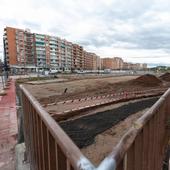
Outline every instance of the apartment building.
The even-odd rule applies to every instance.
[[[102,69],[108,69],[112,70],[114,67],[113,58],[102,58]]]
[[[17,57],[16,41],[16,30],[12,28],[8,27],[4,29],[3,42],[4,40],[4,52],[6,56],[6,60],[8,65],[16,65],[18,64]]]
[[[103,58],[102,61],[102,69],[103,69],[118,70],[123,69],[123,59],[118,57],[113,57],[115,58]]]
[[[73,44],[73,49],[72,64],[72,69],[75,70],[83,70],[85,67],[85,63],[84,54],[83,47],[76,44]]]
[[[123,68],[123,59],[118,57],[114,57],[113,60],[113,69],[118,70],[124,69]]]
[[[35,39],[35,43],[36,59],[37,59],[36,63],[37,67],[44,68],[55,68],[59,70],[65,71],[66,70],[70,71],[71,70],[72,60],[72,43],[69,42],[65,40],[61,39],[57,37],[40,34],[34,34]]]
[[[92,58],[89,52],[84,51],[85,65],[85,69],[88,70],[92,70],[93,66],[92,62],[93,64]]]
[[[143,63],[145,64],[141,63],[132,63],[124,62],[123,65],[123,69],[126,70],[146,70],[147,68],[147,64]]]
[[[6,59],[10,68],[14,70],[16,73],[16,70],[22,71],[20,70],[24,69],[34,71],[38,69],[38,68],[43,69],[48,69],[53,68],[64,71],[70,71],[76,69],[80,69],[78,70],[84,69],[84,62],[83,47],[76,44],[72,44],[72,43],[64,39],[60,39],[59,37],[51,36],[43,34],[33,33],[32,34],[30,30],[17,29],[17,28],[6,27],[4,30],[4,46]]]
[[[88,70],[100,70],[101,68],[101,64],[100,57],[98,56],[94,53],[92,53],[84,51],[85,65],[85,69]]]
[[[129,70],[130,69],[138,70],[147,68],[147,64],[137,64],[127,63],[122,60],[123,59],[118,57],[110,58],[104,58],[100,59],[95,53],[87,52],[83,49],[83,47],[77,44],[74,44],[64,39],[54,36],[47,35],[43,34],[33,33],[28,29],[25,30],[16,28],[6,27],[4,30],[4,34],[3,38],[4,42],[4,50],[7,63],[10,66],[11,70],[15,72],[23,70],[30,71],[36,71],[39,69],[45,70],[54,68],[55,69],[63,71],[80,70],[91,70],[108,69],[112,70],[125,69]]]
[[[33,41],[33,34],[27,29],[28,30],[17,29],[9,27],[6,27],[4,30],[4,37],[3,35],[4,43],[4,50],[6,58],[7,64],[9,65],[11,69],[15,71],[17,69],[28,69],[32,71],[34,68],[35,70],[35,59]]]

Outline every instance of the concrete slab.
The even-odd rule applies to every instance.
[[[16,170],[30,170],[30,164],[24,160],[25,158],[24,159],[25,155],[24,157],[25,153],[25,144],[23,143],[21,144],[17,144],[15,148],[16,162]]]

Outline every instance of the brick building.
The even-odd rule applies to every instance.
[[[100,70],[101,68],[101,64],[100,57],[98,56],[94,53],[92,53],[84,51],[85,66],[85,69],[88,70]]]
[[[83,70],[85,66],[84,60],[83,47],[76,44],[73,44],[72,48],[73,47],[72,65],[72,69],[75,70]]]
[[[124,69],[123,68],[123,59],[118,57],[114,57],[113,60],[113,69],[118,70]]]
[[[79,70],[84,69],[84,62],[83,47],[65,40],[66,39],[60,39],[59,37],[51,36],[43,34],[31,33],[30,30],[26,30],[8,27],[7,26],[4,30],[4,46],[6,59],[11,69],[15,71],[24,69],[32,71],[38,69],[38,68],[43,69],[55,68],[59,70],[66,70],[71,71],[71,69],[77,69]]]
[[[64,39],[54,36],[47,35],[43,34],[33,33],[28,29],[25,30],[16,28],[6,27],[4,30],[4,34],[3,38],[4,42],[4,50],[7,63],[14,72],[18,70],[36,71],[39,69],[45,70],[54,68],[55,69],[63,71],[80,70],[97,70],[102,69],[119,70],[123,69],[127,70],[131,69],[138,70],[147,68],[147,64],[138,64],[127,63],[122,60],[123,59],[118,57],[110,58],[101,58],[94,53],[88,52],[85,51],[82,46],[78,45],[79,44],[74,44]]]
[[[102,69],[108,69],[112,70],[114,67],[113,58],[102,58],[102,63],[101,61],[102,65]]]

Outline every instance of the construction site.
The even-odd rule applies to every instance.
[[[126,135],[131,127],[138,126],[136,122],[144,116],[160,98],[168,89],[170,85],[170,73],[166,73],[160,76],[148,74],[140,76],[98,76],[94,77],[82,76],[77,77],[73,75],[61,77],[52,80],[30,81],[25,80],[21,87],[24,93],[27,97],[29,92],[31,96],[29,100],[34,103],[40,103],[40,108],[31,110],[34,114],[39,109],[45,112],[55,121],[71,140],[86,158],[97,168],[103,160],[104,160],[119,143],[124,135]],[[41,128],[46,127],[46,122],[39,125],[39,123],[41,116],[35,116],[33,113],[32,121],[35,117],[37,124],[32,126]],[[58,169],[63,170],[69,168],[62,165],[58,162],[50,166],[58,167]],[[67,151],[62,151],[61,145],[58,152],[62,152],[60,159],[66,160],[65,155]],[[52,138],[47,141],[48,145],[51,143],[50,147],[55,147],[55,145],[52,141],[53,137],[48,132],[47,137],[49,134]],[[41,143],[39,137],[37,137],[35,146],[33,145],[32,147],[41,147]],[[66,138],[62,135],[59,137],[61,141],[67,144]],[[29,133],[28,126],[25,119],[25,128],[25,133]],[[28,146],[29,153],[32,149],[30,143],[26,141],[26,146]],[[76,170],[75,165],[70,163],[69,167]],[[44,133],[42,128],[42,132],[33,132],[34,135]],[[29,112],[29,104],[23,106]],[[167,154],[163,154],[162,159],[165,160]],[[29,140],[32,138],[27,136],[24,140]],[[33,161],[32,164],[38,164],[35,166],[42,166]],[[53,160],[55,158],[51,158],[49,152],[48,158]],[[46,163],[46,155],[42,158]],[[160,166],[164,167],[163,160]],[[24,102],[28,102],[25,98]],[[115,169],[119,170],[119,166]],[[46,152],[49,148],[43,151]],[[164,153],[167,151],[166,147]]]
[[[169,144],[170,134],[170,92],[169,88],[170,84],[170,73],[166,73],[159,75],[150,74],[138,75],[91,75],[61,74],[54,77],[34,77],[22,76],[9,78],[5,85],[5,91],[1,94],[0,111],[1,115],[0,132],[0,169],[5,170],[17,169],[18,170],[27,170],[31,169],[36,170],[152,170],[169,170],[169,162],[170,148]]]

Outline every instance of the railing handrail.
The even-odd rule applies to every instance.
[[[83,155],[79,149],[68,136],[64,131],[58,124],[47,112],[40,104],[30,93],[24,86],[25,85],[20,85],[20,87],[31,103],[34,107],[37,112],[46,125],[53,136],[57,141],[59,145],[63,150],[64,153],[70,160],[75,169],[80,170],[115,170],[117,166],[123,159],[126,153],[131,146],[133,142],[134,142],[136,137],[140,132],[146,123],[149,121],[159,108],[166,98],[170,93],[170,89],[166,91],[164,95],[141,117],[136,121],[133,125],[125,134],[121,139],[120,141],[108,156],[102,161],[98,167],[99,168],[95,168],[93,164]],[[65,142],[61,141],[60,136],[62,136],[62,140],[66,141]]]
[[[156,112],[156,111],[160,106],[166,98],[170,93],[170,89],[168,89],[160,98],[147,112],[136,121],[133,125],[124,135],[121,139],[120,141],[109,155],[109,156],[105,158],[110,158],[110,157],[115,161],[116,165],[118,165],[125,155],[125,154],[130,147],[134,141],[136,137],[140,132],[144,126],[152,117]]]
[[[89,167],[94,168],[94,167],[90,161],[83,155],[79,149],[68,136],[64,131],[58,124],[46,111],[35,98],[30,93],[24,86],[25,85],[20,85],[20,87],[24,93],[28,98],[31,103],[32,104],[42,120],[43,120],[48,129],[57,141],[59,145],[63,150],[64,154],[67,155],[75,168],[78,169],[82,170],[86,170],[88,168],[82,168],[85,167]],[[62,137],[62,142],[61,139],[61,135]]]

